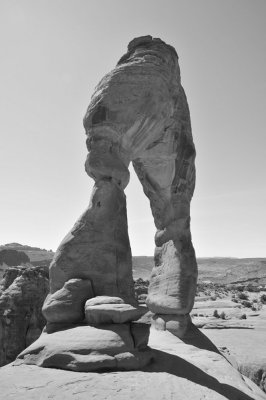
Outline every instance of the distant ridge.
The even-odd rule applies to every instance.
[[[225,257],[201,257],[197,259],[199,270],[199,281],[209,281],[219,284],[246,283],[250,283],[260,285],[266,285],[266,258],[247,258]],[[34,247],[13,242],[4,245],[0,245],[0,250],[9,249],[25,252],[33,265],[39,265],[48,266],[54,256],[54,252],[51,250],[42,249],[38,247]],[[151,271],[154,265],[153,256],[133,256],[133,275],[134,279],[140,278],[147,280],[150,278]]]
[[[217,284],[250,283],[258,285],[266,285],[266,258],[244,258],[222,257],[206,257],[202,258],[198,258],[197,260],[199,271],[198,281],[210,281]],[[139,257],[133,257],[133,275],[135,279],[140,277],[144,279],[149,279],[154,264],[153,257],[137,256]]]
[[[31,264],[36,265],[49,265],[50,262],[54,255],[54,252],[51,250],[42,249],[38,247],[34,247],[13,242],[14,243],[9,243],[4,245],[0,245],[0,251],[3,250],[11,250],[22,251],[29,257],[30,261]]]

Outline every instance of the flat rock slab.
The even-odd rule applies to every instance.
[[[85,307],[85,319],[88,324],[96,325],[101,324],[122,324],[126,322],[137,320],[146,312],[146,308],[142,307],[135,307],[129,304],[106,304],[88,305],[86,302]]]
[[[223,308],[221,309],[230,308],[239,308],[241,307],[240,304],[234,302],[230,300],[222,299],[219,299],[215,300],[197,301],[194,303],[193,310],[199,309],[203,309],[208,308],[218,309]]]
[[[254,329],[254,324],[251,323],[250,320],[235,318],[225,319],[225,320],[213,317],[196,317],[192,318],[192,320],[193,324],[198,328],[207,329]]]
[[[0,384],[1,390],[0,399],[11,400],[31,400],[35,399],[70,400],[76,399],[83,400],[93,399],[102,400],[134,400],[138,398],[148,400],[158,400],[169,399],[186,400],[190,399],[197,400],[265,400],[266,396],[257,386],[231,366],[225,358],[215,351],[215,347],[197,328],[185,342],[179,339],[167,331],[158,331],[151,329],[149,344],[154,352],[154,362],[141,371],[132,371],[101,373],[80,373],[47,368],[41,368],[31,365],[25,365],[16,366],[10,364],[0,369]]]
[[[48,334],[44,332],[39,339],[21,353],[15,363],[18,364],[22,363],[33,364],[43,367],[57,368],[81,372],[97,371],[102,370],[132,370],[141,368],[151,360],[151,352],[144,349],[144,344],[138,339],[140,327],[137,332],[132,334],[130,324],[114,324],[100,327],[86,326],[78,326]],[[143,350],[139,351],[134,342],[134,334]],[[147,333],[145,338],[149,339]]]

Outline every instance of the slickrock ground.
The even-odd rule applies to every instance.
[[[206,399],[211,400],[249,400],[253,399],[260,400],[266,399],[266,395],[253,383],[249,379],[244,377],[221,355],[217,351],[214,345],[198,330],[194,328],[191,334],[182,341],[166,331],[158,331],[151,329],[149,345],[153,350],[154,362],[144,370],[140,371],[89,373],[81,373],[44,368],[27,365],[14,366],[10,364],[0,369],[0,400],[61,399],[66,400],[70,399],[125,400],[137,399],[153,400],[172,399],[185,400],[189,399],[198,400]]]

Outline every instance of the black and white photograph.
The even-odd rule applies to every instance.
[[[0,256],[0,400],[266,400],[266,0],[0,0],[0,133],[1,137]]]

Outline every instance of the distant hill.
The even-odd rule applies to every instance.
[[[212,258],[198,258],[197,260],[199,272],[199,281],[209,281],[222,284],[239,283],[251,283],[261,285],[266,285],[266,258],[238,258],[214,257]],[[141,256],[137,257],[133,257],[133,275],[135,279],[140,277],[144,279],[149,279],[154,264],[153,257],[146,257]]]
[[[222,283],[226,284],[233,283],[256,283],[259,285],[266,285],[266,258],[221,258],[218,257],[214,258],[198,258],[199,276],[199,280],[203,281],[205,280],[209,280],[216,283]]]
[[[237,283],[251,283],[261,285],[266,285],[266,258],[242,258],[216,257],[212,257],[210,258],[199,258],[197,259],[199,270],[199,281],[210,281],[214,283],[226,284]],[[0,246],[0,251],[6,249],[19,251],[23,251],[29,258],[31,264],[35,265],[48,266],[50,263],[54,255],[53,251],[16,243],[11,243]],[[154,263],[152,256],[133,256],[133,275],[134,279],[142,278],[146,280],[150,278],[151,271],[153,267]]]
[[[142,279],[146,280],[150,279],[151,271],[154,265],[154,261],[153,257],[149,256],[133,256],[133,261],[132,259],[133,267],[133,275],[134,279],[142,278]]]
[[[33,247],[26,245],[22,245],[18,243],[8,243],[10,244],[1,245],[0,247],[0,251],[3,250],[9,250],[22,251],[29,257],[30,261],[31,264],[36,265],[49,265],[50,262],[54,255],[54,252],[51,250],[42,249],[37,247]]]
[[[13,249],[0,249],[0,265],[5,264],[8,266],[16,266],[30,262],[30,260],[26,253],[22,251],[18,251]]]

